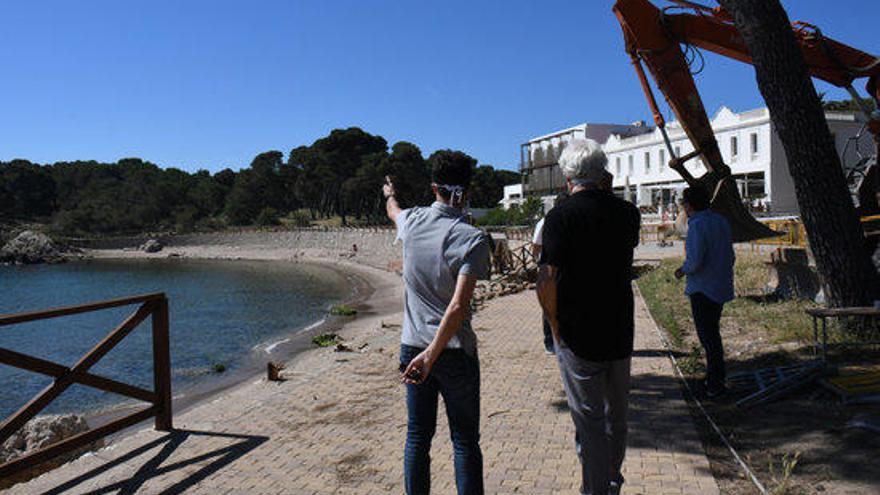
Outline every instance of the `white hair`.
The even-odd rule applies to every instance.
[[[590,182],[600,184],[607,172],[606,168],[608,160],[599,143],[591,139],[573,139],[565,147],[558,160],[563,176],[567,179],[578,182]]]

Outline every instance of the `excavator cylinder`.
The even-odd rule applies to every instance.
[[[683,161],[674,157],[670,165],[692,187],[703,187],[712,197],[711,208],[726,217],[730,223],[734,242],[741,242],[781,235],[755,219],[744,205],[728,166],[724,162],[716,139],[684,55],[677,39],[671,37],[668,26],[664,25],[664,14],[648,0],[618,0],[612,8],[622,27],[626,45],[656,121],[661,128],[663,120],[644,74],[641,61],[650,72],[682,126],[688,137],[705,162],[708,172],[699,178],[692,177],[683,166]]]

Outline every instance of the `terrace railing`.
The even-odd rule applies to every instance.
[[[0,315],[0,327],[138,304],[137,309],[72,366],[66,366],[0,347],[0,363],[53,377],[54,381],[13,414],[0,424],[0,445],[40,412],[71,385],[79,384],[146,402],[149,406],[100,426],[81,433],[24,456],[0,465],[0,478],[15,474],[63,454],[80,448],[154,416],[156,430],[168,431],[172,429],[171,379],[170,370],[168,301],[164,292],[96,302],[81,305],[20,314]],[[90,373],[89,369],[94,365],[148,317],[152,319],[152,330],[154,390],[148,390]]]

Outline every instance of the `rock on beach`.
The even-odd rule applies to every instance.
[[[140,250],[149,253],[155,253],[161,251],[164,247],[162,243],[155,239],[149,239],[139,247]]]
[[[47,415],[34,418],[17,431],[0,446],[0,465],[39,450],[83,432],[89,429],[87,422],[82,416],[71,414],[67,415]],[[30,468],[8,479],[4,479],[0,484],[0,489],[7,487],[9,483],[26,480],[39,475],[57,466],[73,459],[88,451],[103,447],[103,440],[97,442],[54,458],[50,461]]]
[[[63,262],[65,259],[60,248],[50,238],[44,234],[28,230],[24,230],[4,245],[0,252],[0,262],[25,264],[48,263],[54,263]]]
[[[10,461],[63,440],[77,434],[88,430],[88,426],[84,418],[78,415],[47,415],[37,417],[27,423],[0,446],[0,464]]]

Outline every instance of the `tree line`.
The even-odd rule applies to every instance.
[[[222,228],[227,225],[269,225],[283,220],[299,225],[337,216],[343,225],[351,223],[379,223],[384,221],[384,205],[380,190],[385,176],[393,176],[401,203],[407,206],[431,203],[430,162],[415,144],[397,141],[391,148],[383,137],[353,127],[334,130],[310,145],[296,147],[286,155],[278,150],[257,154],[248,167],[237,171],[227,168],[212,174],[205,170],[190,173],[176,168],[163,168],[139,158],[126,158],[112,164],[89,161],[59,162],[44,166],[24,160],[0,161],[0,221],[5,223],[34,222],[50,224],[53,230],[64,235],[128,233],[170,229],[181,231]],[[493,208],[502,197],[503,186],[520,181],[518,174],[484,165],[477,166],[475,161],[470,206],[478,208]]]

